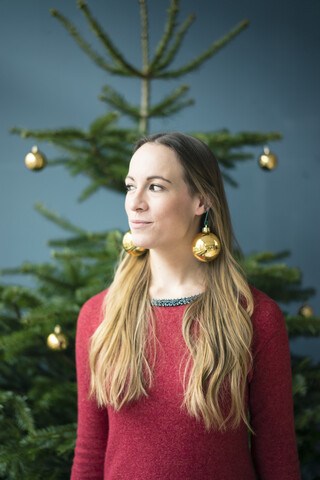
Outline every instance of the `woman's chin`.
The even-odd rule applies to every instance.
[[[150,249],[151,247],[152,242],[148,241],[149,240],[143,237],[145,236],[137,234],[136,234],[132,232],[132,238],[133,244],[137,247],[141,248]]]

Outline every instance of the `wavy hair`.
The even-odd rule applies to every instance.
[[[174,151],[184,170],[185,180],[191,193],[200,193],[210,208],[208,219],[210,230],[219,237],[221,244],[221,254],[212,262],[204,265],[206,285],[205,292],[187,306],[182,319],[182,331],[186,345],[190,353],[184,367],[184,403],[190,415],[198,418],[202,417],[207,429],[214,428],[222,430],[237,428],[242,420],[250,429],[245,408],[245,385],[252,361],[250,350],[252,338],[252,326],[253,298],[244,274],[233,255],[234,239],[228,206],[218,162],[209,147],[197,138],[176,132],[149,135],[139,140],[135,148],[136,152],[144,143],[154,143],[166,146]],[[104,303],[104,319],[92,337],[90,350],[91,392],[95,397],[99,406],[111,405],[117,411],[125,404],[147,396],[152,384],[152,373],[156,355],[156,342],[149,296],[150,277],[149,253],[142,257],[133,257],[122,252],[121,260]]]

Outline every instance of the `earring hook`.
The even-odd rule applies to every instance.
[[[204,222],[204,225],[205,227],[208,226],[208,216],[210,208],[207,206],[207,202],[206,201],[204,205],[204,209],[206,213],[206,214]]]

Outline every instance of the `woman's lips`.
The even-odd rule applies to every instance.
[[[138,229],[143,228],[151,224],[152,222],[136,220],[132,220],[131,222],[130,220],[130,227],[134,229]]]

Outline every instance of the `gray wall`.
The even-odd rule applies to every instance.
[[[197,104],[173,118],[152,123],[152,131],[176,129],[188,132],[195,130],[212,130],[228,127],[232,132],[247,131],[280,131],[285,139],[270,145],[279,158],[279,167],[272,174],[262,171],[255,161],[246,163],[233,172],[241,187],[227,190],[235,231],[241,246],[246,253],[264,250],[279,251],[288,249],[292,252],[288,265],[299,267],[303,273],[303,286],[314,286],[319,291],[319,175],[320,163],[318,143],[320,135],[319,55],[320,35],[319,30],[320,4],[318,0],[249,1],[223,0],[182,0],[180,20],[190,12],[196,13],[197,19],[176,62],[176,66],[194,56],[244,18],[250,18],[250,27],[195,74],[190,74],[187,79]],[[57,166],[35,174],[24,167],[24,157],[33,144],[33,140],[23,140],[8,133],[12,125],[31,128],[74,126],[85,127],[106,108],[97,98],[102,85],[108,83],[123,90],[128,98],[139,100],[139,82],[113,78],[101,71],[81,52],[57,21],[49,15],[49,8],[57,8],[85,32],[91,43],[92,37],[74,0],[1,0],[0,5],[0,38],[1,60],[0,92],[1,100],[0,119],[1,123],[0,188],[1,229],[0,267],[16,266],[27,260],[38,262],[49,260],[50,254],[45,242],[50,238],[62,237],[63,233],[33,210],[34,203],[39,201],[83,227],[96,230],[127,227],[122,195],[101,191],[81,205],[76,200],[88,180],[81,177],[71,178],[65,170]],[[138,1],[130,0],[92,0],[88,4],[120,48],[140,65],[140,26]],[[152,45],[156,44],[161,31],[169,1],[149,0]],[[169,88],[159,81],[153,88],[154,99]],[[320,315],[320,297],[318,293],[310,302],[316,314]],[[50,158],[56,152],[48,146],[39,145]],[[317,348],[312,340],[304,344],[306,349]],[[253,153],[258,157],[262,150],[254,148]],[[177,86],[179,82],[171,81],[169,87]],[[293,305],[292,313],[300,306]]]

